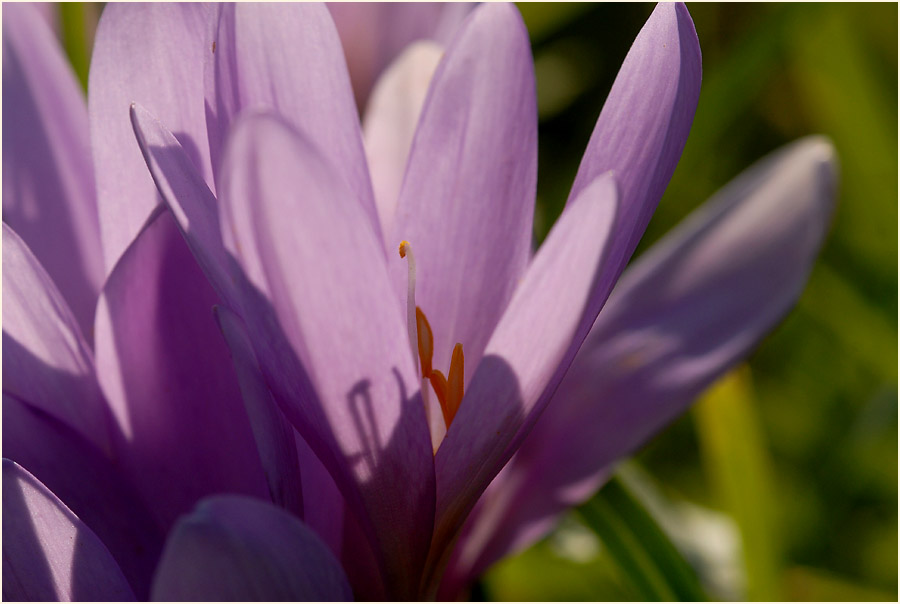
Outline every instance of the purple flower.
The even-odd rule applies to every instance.
[[[611,463],[634,450],[755,344],[798,297],[831,215],[834,151],[821,139],[802,140],[751,169],[621,276],[682,153],[700,90],[700,52],[692,22],[684,5],[662,4],[654,11],[626,58],[588,145],[564,212],[537,253],[531,251],[537,151],[535,88],[527,31],[512,5],[487,4],[472,10],[444,51],[432,43],[412,45],[385,73],[369,101],[363,138],[338,33],[327,10],[318,5],[108,5],[100,22],[91,69],[87,111],[52,37],[29,7],[4,6],[3,368],[5,598],[315,599],[453,597],[493,561],[543,535],[563,510],[584,500],[602,484]]]

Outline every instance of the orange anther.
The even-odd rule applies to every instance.
[[[448,380],[439,370],[431,371],[429,378],[440,404],[446,427],[449,428],[460,406],[463,397],[464,379],[464,360],[462,346],[459,342],[454,348]]]
[[[464,383],[464,360],[462,344],[458,342],[455,346],[452,354],[451,363],[448,375],[448,406],[450,410],[450,422],[454,418],[460,406],[463,397]]]
[[[439,401],[445,424],[448,428],[452,420],[448,412],[449,410],[447,402],[448,388],[448,384],[446,379],[442,373],[438,370],[433,370],[429,377],[430,381]]]
[[[416,310],[416,321],[419,358],[423,377],[429,377],[432,371],[433,345],[433,334],[429,323],[423,311],[417,305]]]

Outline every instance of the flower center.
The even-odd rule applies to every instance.
[[[458,343],[454,346],[449,370],[446,377],[441,371],[432,368],[433,350],[433,333],[424,312],[415,304],[415,282],[416,274],[415,261],[411,246],[407,240],[400,242],[399,253],[401,258],[406,258],[408,263],[407,319],[412,355],[419,363],[423,380],[422,389],[427,409],[427,391],[424,380],[429,381],[438,399],[442,412],[446,428],[449,428],[460,406],[463,397],[464,383],[464,358],[462,344]]]

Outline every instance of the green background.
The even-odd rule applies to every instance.
[[[744,364],[703,397],[702,401],[621,468],[618,482],[602,492],[582,514],[572,512],[556,533],[529,550],[497,564],[476,587],[472,598],[507,600],[572,600],[643,599],[653,596],[652,565],[640,565],[637,580],[628,562],[657,559],[668,551],[627,507],[622,484],[676,545],[712,599],[897,600],[897,36],[898,10],[896,4],[689,4],[703,52],[703,85],[694,125],[679,166],[636,254],[642,251],[748,165],[775,148],[807,134],[824,133],[835,143],[841,164],[840,198],[832,230],[800,303]],[[600,109],[629,46],[653,7],[645,4],[524,4],[519,5],[532,38],[539,98],[540,150],[536,239],[541,241],[559,213]],[[102,7],[91,4],[62,5],[61,34],[75,69],[86,82],[92,30]],[[632,543],[633,558],[612,539],[630,526],[643,526]],[[662,582],[672,567],[662,563]]]

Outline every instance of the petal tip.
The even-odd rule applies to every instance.
[[[833,206],[836,200],[836,190],[839,173],[839,160],[836,148],[831,139],[824,135],[816,134],[802,138],[790,145],[785,154],[785,160],[793,162],[797,166],[803,166],[807,169],[814,171],[816,180],[822,187],[823,194],[819,197],[823,203]]]
[[[702,68],[702,55],[699,40],[693,20],[686,5],[681,2],[675,3],[661,2],[656,7],[645,24],[645,28],[654,28],[665,37],[673,37],[677,45],[677,49],[681,56],[682,66],[694,66],[698,73],[698,83]],[[661,32],[671,32],[666,36]]]
[[[158,123],[158,120],[150,112],[137,102],[133,101],[129,103],[129,116],[133,131],[143,151],[145,144],[145,131],[148,124],[154,122]]]
[[[524,36],[525,41],[529,40],[527,28],[521,15],[514,3],[501,2],[495,3],[485,3],[473,10],[467,21],[491,22],[491,27],[504,27],[515,28],[520,36]],[[458,35],[461,36],[461,32],[466,29],[465,24],[458,29]]]
[[[833,141],[825,135],[815,134],[806,137],[797,142],[798,150],[808,155],[811,160],[834,165],[838,162],[837,152]]]

